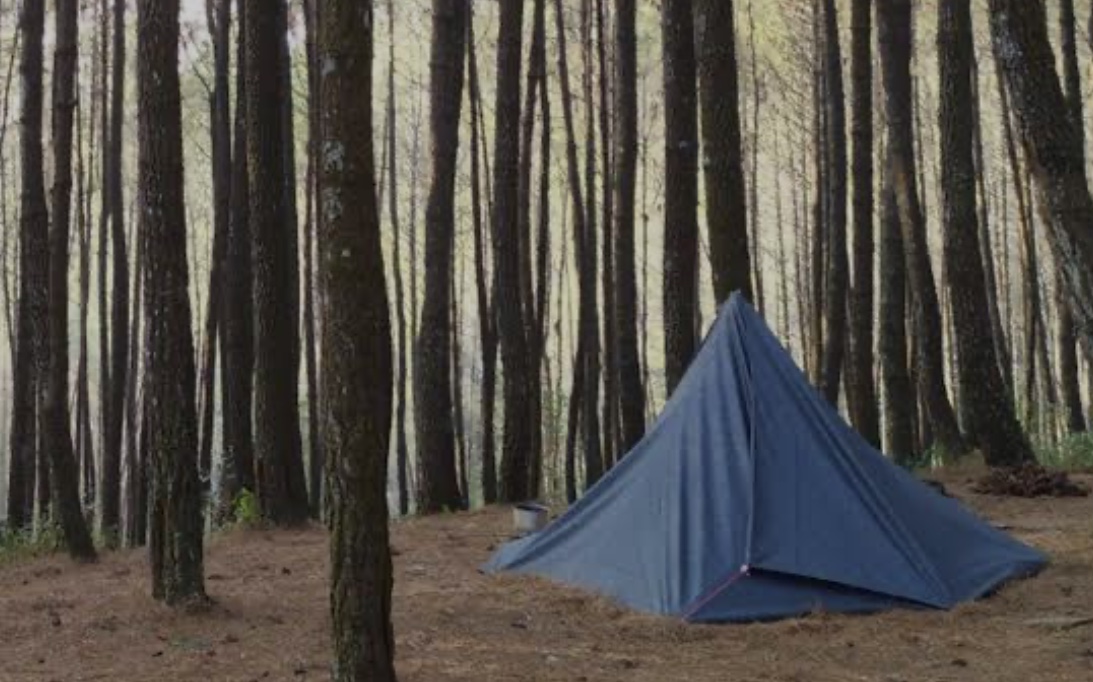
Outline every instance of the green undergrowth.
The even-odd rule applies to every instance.
[[[1046,467],[1070,471],[1089,470],[1093,469],[1093,433],[1079,433],[1067,436],[1054,443],[1042,444],[1037,447],[1037,456],[1040,463]]]
[[[63,548],[63,538],[59,528],[53,525],[49,525],[36,532],[30,529],[16,530],[6,529],[0,532],[0,566],[16,563],[53,554]]]

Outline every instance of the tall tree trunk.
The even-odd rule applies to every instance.
[[[618,351],[617,344],[617,313],[613,303],[615,285],[613,195],[613,173],[609,90],[611,74],[607,67],[605,17],[604,0],[595,0],[597,57],[599,76],[599,125],[602,166],[602,219],[603,231],[602,254],[603,330],[603,406],[604,462],[607,467],[613,466],[617,459],[620,434]]]
[[[286,26],[285,0],[276,0],[271,9],[268,0],[246,0],[244,31],[246,50],[247,143],[250,217],[254,263],[254,432],[259,502],[264,516],[276,524],[300,523],[308,517],[307,491],[304,485],[298,400],[298,348],[295,281],[297,269],[294,250],[295,232],[286,190],[285,99],[282,49]]]
[[[496,310],[491,299],[491,291],[496,292],[496,272],[488,274],[485,231],[482,207],[480,160],[487,159],[480,131],[482,126],[481,95],[479,84],[472,6],[467,19],[467,74],[471,114],[471,201],[474,242],[476,296],[481,344],[483,374],[481,402],[482,424],[481,480],[484,504],[497,502],[498,494],[494,422],[497,349]],[[483,174],[488,183],[489,169]],[[485,194],[489,196],[488,187]]]
[[[104,426],[102,527],[105,540],[109,546],[117,534],[120,485],[120,466],[122,447],[122,428],[127,384],[126,370],[129,357],[129,302],[128,298],[129,264],[125,237],[124,192],[122,166],[126,46],[125,41],[125,0],[115,0],[114,9],[110,136],[109,145],[105,152],[108,157],[108,176],[104,181],[104,188],[108,193],[113,279],[113,294],[111,304],[111,331],[109,385],[109,418]]]
[[[132,281],[132,331],[127,378],[125,413],[125,442],[127,481],[125,493],[125,520],[124,537],[126,546],[132,547],[144,545],[146,540],[147,504],[147,477],[144,442],[144,411],[138,399],[138,389],[141,364],[140,355],[146,343],[140,343],[146,340],[142,335],[141,312],[143,304],[143,293],[144,249],[140,239],[130,238],[135,247],[134,270]]]
[[[217,344],[221,334],[224,296],[222,292],[230,219],[231,151],[231,130],[229,80],[230,50],[230,0],[208,0],[207,11],[214,52],[214,86],[210,98],[210,124],[212,156],[214,230],[210,269],[201,380],[201,422],[199,452],[199,469],[203,478],[203,487],[208,490],[212,481],[212,449],[216,408],[215,392],[217,361]]]
[[[1093,235],[1087,227],[1093,222],[1093,197],[1089,191],[1080,134],[1067,107],[1047,33],[1044,3],[1040,0],[990,0],[991,30],[995,56],[1002,71],[1022,140],[1027,149],[1035,180],[1050,219],[1046,226],[1057,269],[1061,271],[1075,323],[1077,336],[1087,351],[1093,348]]]
[[[986,176],[987,168],[984,158],[982,135],[983,123],[977,62],[973,52],[972,59],[972,103],[975,122],[973,129],[973,138],[979,206],[978,218],[979,226],[979,242],[987,290],[988,312],[992,328],[992,342],[995,348],[995,355],[1007,392],[1008,399],[1013,401],[1013,383],[1011,359],[999,301],[998,281],[991,238],[989,200]]]
[[[695,274],[698,265],[697,204],[697,165],[698,159],[696,77],[692,0],[664,0],[661,6],[661,23],[663,43],[665,150],[664,171],[664,251],[663,310],[665,329],[666,377],[669,394],[673,392],[685,373],[697,346],[695,316],[697,296]]]
[[[880,225],[880,298],[879,344],[882,380],[884,449],[898,462],[907,463],[914,454],[914,410],[912,406],[913,394],[908,368],[907,336],[905,332],[906,286],[906,266],[899,223],[898,207],[889,175],[885,172]]]
[[[394,639],[391,621],[392,566],[389,546],[386,496],[387,460],[391,424],[392,352],[389,311],[385,288],[372,147],[372,2],[325,1],[318,25],[319,64],[333,65],[320,76],[322,162],[320,183],[324,190],[320,222],[323,353],[323,431],[328,459],[332,522],[330,553],[334,654],[333,679],[339,682],[394,682]]]
[[[941,0],[938,17],[938,38],[940,98],[939,128],[941,135],[944,253],[955,328],[961,393],[965,396],[966,418],[971,436],[990,466],[1016,465],[1033,459],[1032,449],[1009,400],[994,352],[978,233],[972,127],[976,125],[973,108],[972,71],[973,37],[970,0]]]
[[[306,197],[306,218],[303,233],[303,313],[309,455],[309,504],[313,519],[322,516],[325,460],[322,444],[319,404],[316,317],[316,297],[314,271],[316,259],[315,234],[317,227],[317,199],[322,195],[318,180],[319,96],[319,66],[317,60],[316,33],[320,8],[318,0],[306,0],[304,8],[305,21],[308,97],[308,125]]]
[[[388,177],[391,184],[388,201],[392,233],[393,259],[392,269],[394,276],[396,324],[398,350],[398,365],[396,391],[395,438],[396,471],[399,511],[402,516],[408,516],[410,509],[409,472],[409,454],[406,425],[408,370],[409,358],[405,295],[401,246],[402,232],[399,209],[397,127],[395,77],[395,46],[394,27],[395,17],[393,0],[388,0],[388,48],[389,60],[387,86],[387,137],[385,141]]]
[[[1074,319],[1065,295],[1065,284],[1062,277],[1062,269],[1056,268],[1057,331],[1056,340],[1058,346],[1059,384],[1064,409],[1066,431],[1073,433],[1086,430],[1080,390]],[[1059,9],[1060,44],[1063,60],[1064,89],[1067,108],[1079,139],[1079,147],[1084,164],[1084,120],[1082,106],[1081,78],[1077,53],[1075,21],[1073,0],[1060,0]]]
[[[885,104],[889,131],[890,179],[896,194],[912,299],[912,306],[919,366],[919,390],[926,406],[930,423],[938,444],[949,455],[960,455],[966,448],[945,385],[939,304],[926,241],[925,219],[918,193],[914,154],[910,66],[912,46],[911,33],[911,4],[909,0],[892,0],[877,6],[878,40],[880,46],[882,71],[886,91]]]
[[[95,151],[94,139],[95,101],[92,97],[88,121],[90,141],[85,162],[84,149],[84,133],[78,106],[76,134],[77,138],[76,167],[77,191],[77,237],[79,248],[79,352],[76,381],[76,413],[75,417],[76,437],[76,460],[82,487],[82,499],[85,508],[93,508],[96,492],[96,463],[90,413],[90,394],[88,321],[90,297],[91,244],[90,237],[91,197],[93,173],[89,171]],[[98,84],[93,72],[93,87]],[[93,54],[98,46],[93,44]]]
[[[138,0],[138,68],[139,182],[142,217],[140,234],[148,261],[144,273],[145,296],[144,309],[148,323],[147,378],[148,439],[150,474],[150,556],[153,596],[171,605],[204,600],[203,547],[203,522],[197,456],[197,420],[195,400],[195,375],[184,216],[181,109],[178,63],[179,21],[179,0]]]
[[[579,421],[571,416],[570,429],[580,426],[584,448],[586,488],[594,483],[603,475],[603,463],[600,442],[598,409],[599,371],[596,312],[595,249],[588,218],[577,150],[575,124],[569,74],[563,6],[556,0],[555,5],[556,32],[558,37],[558,71],[565,129],[568,182],[573,210],[573,241],[578,273],[579,306],[578,317],[578,348],[575,362],[579,363],[580,393],[570,399],[579,405]],[[567,459],[571,446],[567,441]]]
[[[79,473],[71,439],[68,382],[69,359],[68,302],[69,243],[71,222],[73,133],[76,98],[76,72],[78,53],[78,30],[79,8],[76,0],[57,0],[52,102],[53,107],[52,128],[54,183],[52,189],[52,219],[49,226],[48,306],[47,311],[48,348],[42,407],[42,445],[48,453],[53,503],[70,556],[79,560],[93,560],[97,554],[83,514],[79,491]]]
[[[432,178],[426,216],[425,289],[420,330],[415,349],[415,416],[418,454],[420,459],[417,496],[419,513],[433,513],[462,507],[456,460],[456,447],[452,414],[451,354],[451,302],[453,275],[454,195],[463,84],[463,65],[466,33],[466,4],[458,0],[433,0],[432,55],[430,61],[430,124],[432,140]]]
[[[825,220],[826,245],[824,314],[826,329],[823,360],[822,385],[824,394],[833,405],[837,405],[846,347],[848,270],[846,239],[847,162],[844,94],[838,24],[834,0],[823,0],[824,41],[825,131],[827,170],[825,174],[826,213]]]
[[[248,109],[246,47],[247,6],[245,0],[236,0],[238,32],[236,67],[236,98],[230,196],[231,200],[224,291],[224,364],[223,401],[224,475],[220,504],[222,513],[226,511],[241,490],[255,491],[254,451],[252,409],[253,368],[254,364],[253,288],[250,216],[250,187],[248,153],[248,138],[247,113]]]
[[[614,303],[617,332],[617,354],[621,417],[619,454],[627,452],[641,440],[645,427],[645,400],[638,341],[637,312],[638,307],[635,253],[636,216],[635,212],[638,147],[636,0],[619,0],[616,4],[615,41],[614,138],[615,152],[614,240],[615,276]]]
[[[851,4],[851,98],[851,135],[853,143],[852,173],[853,235],[853,282],[849,299],[850,311],[849,343],[846,370],[846,388],[851,421],[860,434],[876,447],[881,445],[876,385],[873,372],[874,360],[873,342],[874,266],[875,237],[874,232],[873,101],[872,0],[854,0]]]
[[[752,295],[745,182],[742,146],[733,3],[729,0],[695,0],[694,7],[697,53],[697,69],[700,92],[707,223],[715,299],[718,304],[725,302],[733,291],[739,291],[750,300]]]
[[[19,296],[10,441],[12,456],[10,486],[9,524],[15,529],[31,524],[36,496],[35,471],[38,461],[38,420],[39,394],[44,385],[43,359],[47,359],[46,316],[49,262],[48,243],[48,214],[44,185],[42,133],[44,2],[27,2],[21,7],[22,52],[20,66],[22,109],[22,127],[20,141],[20,175],[21,181],[19,259]]]
[[[529,366],[523,309],[519,284],[519,189],[518,184],[520,149],[520,70],[522,59],[523,0],[500,0],[500,18],[497,57],[497,80],[494,178],[495,205],[494,226],[495,260],[499,284],[497,304],[504,376],[504,425],[500,498],[507,502],[520,502],[529,495],[528,453],[530,449],[532,424],[528,423],[528,386]]]

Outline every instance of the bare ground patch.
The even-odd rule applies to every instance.
[[[509,513],[493,510],[394,523],[393,543],[396,554],[395,620],[400,678],[405,681],[653,681],[916,682],[922,681],[1021,682],[1087,682],[1093,678],[1093,521],[1093,504],[1084,499],[1021,499],[980,496],[969,491],[975,473],[964,470],[940,474],[946,488],[1013,533],[1052,554],[1052,565],[1037,578],[1012,584],[993,597],[949,612],[894,612],[871,616],[819,615],[776,623],[741,626],[697,626],[635,614],[593,597],[533,579],[483,576],[476,569],[509,531]],[[174,613],[150,600],[143,552],[109,554],[94,566],[76,566],[59,556],[0,569],[0,682],[321,680],[329,677],[325,532],[314,528],[300,531],[237,531],[216,536],[208,547],[208,589],[217,606],[205,614]]]

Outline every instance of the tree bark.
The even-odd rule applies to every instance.
[[[1057,305],[1056,340],[1058,349],[1059,385],[1063,404],[1066,430],[1071,433],[1085,431],[1085,420],[1080,389],[1074,320],[1065,293],[1065,286],[1060,269],[1056,269],[1056,301]],[[1077,44],[1073,0],[1060,0],[1059,9],[1060,44],[1063,60],[1064,91],[1067,108],[1077,134],[1084,165],[1084,118],[1082,108],[1081,78],[1077,53]]]
[[[42,446],[48,454],[52,502],[70,555],[77,560],[93,560],[97,554],[83,514],[79,491],[79,474],[71,440],[68,382],[69,359],[68,302],[69,239],[71,222],[73,131],[76,100],[76,71],[78,51],[78,5],[76,0],[57,0],[52,102],[52,130],[54,182],[52,189],[52,213],[48,237],[48,305],[46,322],[48,333],[42,404]]]
[[[267,0],[247,0],[244,30],[246,53],[247,144],[250,218],[254,264],[254,445],[257,458],[257,495],[264,516],[276,524],[298,524],[308,517],[307,491],[304,483],[298,400],[298,340],[295,287],[297,267],[294,248],[295,231],[286,188],[285,111],[282,45],[286,28],[285,0],[275,0],[272,8]]]
[[[970,0],[941,0],[938,16],[938,40],[940,99],[939,128],[941,135],[944,254],[956,336],[960,388],[964,398],[968,431],[990,466],[1010,466],[1033,460],[1032,449],[1009,400],[994,351],[978,232],[972,126],[976,125],[973,108],[972,71],[973,36]]]
[[[463,84],[463,65],[466,33],[466,4],[460,0],[433,0],[432,53],[430,63],[430,124],[432,140],[432,178],[426,214],[425,285],[421,324],[415,350],[415,415],[419,464],[417,499],[419,513],[434,513],[463,507],[456,464],[456,448],[452,410],[451,351],[454,213],[455,183]]]
[[[247,112],[248,108],[246,47],[247,6],[245,0],[236,0],[238,32],[236,67],[236,98],[230,196],[231,201],[224,290],[224,356],[223,409],[224,467],[220,506],[222,513],[228,510],[241,490],[255,491],[254,448],[252,414],[253,370],[254,366],[253,287],[250,216],[248,142]]]
[[[882,382],[884,450],[899,463],[907,463],[914,454],[914,423],[913,394],[908,368],[907,336],[905,332],[906,290],[906,270],[895,191],[886,172],[884,177],[880,226],[880,304],[879,343]]]
[[[386,496],[387,460],[392,413],[392,346],[375,184],[372,135],[372,50],[373,12],[371,2],[325,1],[318,25],[318,58],[324,67],[320,77],[321,139],[320,183],[323,188],[319,226],[322,327],[324,331],[322,397],[325,448],[328,458],[332,528],[330,551],[334,657],[332,679],[341,682],[394,682],[394,639],[391,621],[392,566],[389,546]]]
[[[35,471],[39,459],[38,436],[38,410],[45,377],[43,360],[47,360],[47,303],[49,260],[48,231],[48,211],[45,198],[42,142],[44,34],[45,13],[44,2],[26,2],[21,8],[22,51],[20,65],[22,105],[22,128],[20,140],[20,170],[21,182],[19,258],[19,296],[10,441],[12,457],[10,483],[9,523],[14,528],[22,528],[32,523],[36,496]]]
[[[697,206],[697,164],[698,154],[695,51],[692,0],[664,0],[661,6],[661,23],[663,43],[665,152],[664,167],[664,219],[665,223],[664,248],[663,310],[665,330],[666,376],[668,393],[672,394],[686,371],[697,346],[695,319],[697,294],[695,273],[698,263]]]
[[[499,285],[497,291],[498,316],[504,377],[504,425],[500,498],[506,502],[522,502],[529,494],[529,453],[532,440],[528,413],[529,399],[528,390],[529,364],[524,311],[521,301],[519,282],[519,189],[518,185],[520,150],[520,70],[522,59],[523,0],[500,0],[500,21],[498,34],[494,182],[495,201],[494,228],[495,260]]]
[[[614,137],[615,182],[614,209],[615,306],[620,400],[620,454],[627,452],[643,437],[645,428],[645,403],[638,343],[637,312],[638,307],[635,250],[636,217],[635,212],[638,133],[636,0],[621,0],[616,3],[614,59],[616,71],[615,76],[614,103],[615,116]]]
[[[912,307],[919,365],[918,382],[935,438],[939,447],[949,455],[962,455],[966,449],[945,385],[942,349],[940,309],[926,241],[925,219],[918,193],[914,154],[910,65],[912,45],[911,34],[911,5],[909,0],[893,0],[877,5],[878,41],[880,46],[882,71],[886,92],[885,105],[889,129],[890,179],[896,194],[912,299]]]
[[[853,278],[849,301],[850,311],[849,342],[846,369],[846,391],[851,421],[860,434],[874,446],[880,446],[878,399],[874,376],[873,325],[875,236],[874,231],[873,102],[872,0],[854,0],[851,4],[851,136],[853,144],[852,172],[853,240],[852,248]]]
[[[203,548],[203,520],[197,457],[197,420],[195,400],[195,374],[186,254],[186,228],[184,217],[181,110],[178,62],[179,0],[138,0],[138,62],[139,203],[142,208],[141,235],[148,264],[144,271],[144,308],[148,329],[146,396],[150,478],[150,556],[153,596],[172,605],[204,601]]]

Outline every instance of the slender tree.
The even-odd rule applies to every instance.
[[[615,192],[614,203],[615,312],[617,321],[617,343],[621,420],[619,453],[624,453],[634,446],[644,434],[645,403],[638,343],[637,312],[638,307],[635,253],[636,218],[635,213],[636,176],[638,155],[637,45],[636,32],[636,0],[620,0],[616,5],[615,42],[614,51],[615,71],[614,107],[616,119],[614,129]]]
[[[664,219],[663,310],[665,330],[667,392],[672,393],[684,374],[697,345],[696,329],[697,297],[695,274],[698,264],[697,203],[697,170],[698,154],[695,51],[692,0],[663,0],[661,7],[661,23],[663,46],[665,150],[664,165]]]
[[[392,566],[389,546],[386,496],[387,460],[392,413],[391,394],[393,380],[390,317],[386,295],[375,182],[372,135],[372,63],[373,13],[371,1],[330,0],[324,3],[319,19],[317,44],[319,63],[325,65],[320,75],[320,184],[323,188],[319,225],[322,343],[323,432],[327,456],[332,528],[330,552],[334,656],[332,679],[338,682],[394,682],[394,639],[391,621]]]
[[[939,128],[941,135],[941,173],[946,272],[955,328],[960,388],[965,400],[968,430],[990,466],[1016,465],[1033,459],[1032,449],[1016,417],[995,358],[978,234],[972,126],[976,125],[972,103],[972,67],[973,36],[970,0],[941,0],[938,16],[938,40],[940,97]]]
[[[1080,389],[1074,320],[1066,297],[1061,268],[1056,270],[1056,300],[1057,304],[1056,339],[1058,349],[1059,385],[1063,404],[1066,430],[1073,433],[1086,430]],[[1067,108],[1077,134],[1083,163],[1085,159],[1084,148],[1085,141],[1080,69],[1077,53],[1077,43],[1073,0],[1060,0],[1059,7],[1060,48],[1062,53],[1064,91]]]
[[[44,387],[44,369],[47,356],[47,306],[49,259],[48,232],[48,214],[44,185],[42,138],[44,34],[45,12],[43,0],[23,3],[20,18],[22,45],[20,75],[22,99],[22,128],[20,142],[20,165],[21,187],[19,257],[19,289],[11,431],[11,461],[9,523],[19,529],[32,521],[36,489],[35,469],[39,459],[38,436],[39,393]]]
[[[966,449],[945,384],[942,348],[940,308],[926,241],[925,217],[920,201],[913,141],[914,128],[910,69],[912,42],[910,0],[891,0],[877,5],[878,43],[880,47],[882,73],[885,90],[885,108],[888,126],[889,180],[895,190],[911,295],[911,306],[919,370],[917,374],[919,392],[922,396],[931,428],[941,449],[952,456],[962,454]]]
[[[178,63],[179,25],[179,0],[138,0],[138,76],[139,202],[142,208],[140,235],[148,261],[144,273],[144,312],[148,322],[145,408],[150,467],[149,536],[153,596],[171,605],[204,601],[203,546],[203,520],[197,462],[197,421],[195,399],[195,375],[184,216],[181,109]]]
[[[286,187],[285,86],[282,55],[284,35],[287,29],[285,0],[245,0],[246,18],[243,25],[246,49],[246,112],[250,218],[254,264],[254,440],[258,499],[264,516],[275,523],[296,524],[308,517],[308,503],[303,468],[298,399],[298,352],[296,294],[295,222]]]
[[[254,448],[252,421],[252,398],[254,355],[252,261],[249,198],[250,193],[247,116],[248,111],[246,45],[247,6],[245,0],[236,0],[238,31],[236,69],[236,99],[232,159],[228,237],[225,266],[223,351],[224,365],[222,388],[223,396],[223,481],[221,487],[221,512],[225,512],[241,489],[255,492]]]
[[[451,304],[454,259],[453,253],[455,181],[462,96],[467,4],[461,0],[433,0],[433,28],[430,85],[433,174],[426,215],[425,292],[420,329],[415,350],[415,388],[417,448],[420,460],[418,480],[418,510],[424,514],[462,507],[462,500],[456,466],[456,448],[452,408],[451,333]]]
[[[79,473],[71,439],[68,388],[69,357],[68,306],[69,243],[72,212],[72,183],[74,116],[76,105],[76,71],[78,52],[78,28],[79,10],[77,0],[57,0],[52,102],[52,131],[54,174],[52,193],[52,213],[48,237],[48,308],[46,324],[48,331],[46,373],[43,377],[42,424],[42,446],[48,454],[53,505],[70,555],[78,560],[93,560],[97,554],[84,517],[79,492]]]
[[[851,135],[853,144],[851,173],[853,216],[853,281],[850,297],[849,343],[846,367],[846,389],[851,420],[856,429],[872,444],[880,446],[876,385],[873,372],[874,358],[873,348],[874,260],[875,243],[874,230],[873,101],[872,0],[853,0],[851,5]]]
[[[701,118],[707,222],[715,297],[718,303],[725,302],[733,291],[741,291],[748,299],[752,298],[746,198],[742,152],[733,2],[729,0],[695,0],[694,6],[697,53],[697,69],[701,98]]]
[[[320,9],[318,0],[306,0],[304,8],[308,95],[308,141],[307,145],[306,218],[303,233],[303,304],[304,350],[307,393],[309,460],[309,502],[312,516],[317,518],[322,514],[324,456],[319,412],[316,308],[314,279],[315,259],[315,235],[317,220],[316,200],[319,195],[318,172],[318,129],[319,119],[318,102],[319,86],[318,82],[319,70],[315,37]]]
[[[883,414],[883,442],[885,451],[901,463],[909,462],[914,454],[914,394],[908,367],[908,349],[906,329],[906,264],[904,256],[897,201],[887,173],[885,173],[880,224],[880,315],[878,333],[878,347],[881,363]]]
[[[504,420],[500,500],[511,502],[524,500],[529,494],[529,475],[528,466],[532,426],[527,415],[529,365],[524,311],[521,301],[519,282],[518,186],[520,147],[520,80],[524,0],[500,0],[500,20],[498,33],[494,180],[494,253],[498,279],[497,296],[498,318],[504,374]]]

